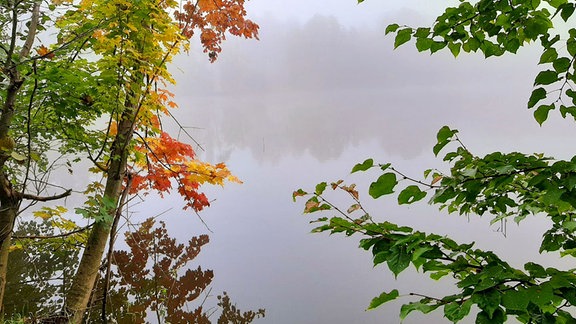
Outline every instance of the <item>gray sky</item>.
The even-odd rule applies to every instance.
[[[354,164],[370,156],[381,162],[394,161],[402,170],[417,175],[429,167],[443,167],[431,152],[437,130],[445,124],[457,129],[469,148],[481,154],[497,150],[539,152],[569,158],[575,133],[571,122],[553,116],[544,127],[539,127],[525,106],[537,71],[537,50],[524,48],[519,55],[486,60],[477,55],[454,58],[444,53],[432,56],[418,53],[411,44],[393,51],[392,38],[384,36],[384,25],[392,22],[426,24],[437,10],[427,1],[393,1],[369,0],[358,6],[354,0],[324,0],[308,1],[253,0],[248,7],[251,15],[261,26],[261,41],[228,39],[218,63],[211,64],[197,51],[176,60],[176,97],[181,106],[176,115],[206,150],[201,156],[213,162],[224,161],[246,183],[208,190],[214,206],[200,214],[212,229],[211,242],[203,251],[197,262],[215,271],[214,293],[225,289],[242,308],[267,308],[266,323],[397,323],[401,302],[413,301],[407,297],[371,312],[364,311],[372,297],[395,288],[405,294],[412,291],[431,294],[450,290],[450,283],[433,281],[411,270],[395,280],[385,268],[372,268],[369,254],[357,248],[357,239],[310,234],[309,218],[301,214],[303,202],[292,204],[291,192],[298,188],[311,188],[318,182],[343,178],[366,186],[377,174],[349,177],[348,172]],[[544,223],[533,217],[519,227],[509,224],[507,239],[488,225],[489,219],[465,218],[440,213],[430,206],[397,207],[392,201],[373,201],[365,195],[365,199],[373,214],[424,230],[451,235],[464,242],[477,241],[480,247],[495,250],[519,265],[536,255]],[[182,239],[206,231],[194,215],[180,210],[182,203],[177,196],[148,202],[143,216],[173,208],[166,216],[169,228]],[[409,316],[405,323],[445,323],[439,310],[433,317]],[[551,263],[554,257],[538,256],[542,260]]]

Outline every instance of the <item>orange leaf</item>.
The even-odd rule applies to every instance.
[[[175,108],[179,107],[178,106],[174,101],[169,101],[168,104],[169,107],[174,109]]]
[[[197,5],[200,9],[202,11],[214,11],[219,9],[218,6],[219,0],[198,0]]]
[[[40,47],[36,49],[37,53],[42,57],[44,58],[53,59],[54,57],[54,53],[48,49],[48,48],[43,45],[40,46]]]

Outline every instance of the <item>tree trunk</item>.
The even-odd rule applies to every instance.
[[[0,237],[0,321],[3,320],[4,309],[3,306],[3,300],[6,284],[6,278],[8,258],[14,224],[19,208],[22,196],[13,189],[11,182],[6,175],[6,162],[10,159],[10,155],[14,147],[14,141],[9,135],[9,131],[12,124],[18,94],[24,82],[17,68],[16,64],[11,57],[15,49],[15,32],[18,27],[17,4],[13,4],[12,11],[12,35],[11,43],[3,70],[3,72],[9,79],[5,101],[3,103],[0,119]],[[31,17],[28,26],[28,33],[24,44],[19,54],[20,59],[27,57],[31,49],[35,39],[37,26],[39,21],[41,1],[35,1],[31,11]],[[22,192],[25,188],[21,188]]]
[[[103,254],[110,234],[111,226],[111,221],[114,217],[119,206],[123,182],[125,178],[128,153],[128,145],[133,135],[134,113],[135,108],[131,107],[126,107],[118,127],[118,133],[111,147],[110,160],[110,164],[106,172],[107,176],[104,194],[103,198],[113,202],[116,207],[107,211],[110,216],[110,221],[105,220],[96,222],[91,232],[80,263],[72,284],[71,288],[67,295],[65,308],[67,313],[70,317],[70,323],[81,323],[87,307],[97,276],[100,267]]]
[[[10,82],[0,118],[0,143],[2,143],[2,147],[0,147],[0,320],[4,315],[3,300],[6,283],[6,277],[8,262],[9,249],[11,245],[11,238],[15,220],[19,206],[20,199],[13,189],[11,182],[6,176],[5,170],[6,166],[6,161],[10,158],[10,154],[13,148],[13,141],[8,134],[13,117],[17,95],[23,83],[17,70],[14,67],[8,71],[10,76]]]
[[[6,287],[6,278],[8,263],[8,259],[11,243],[11,238],[18,207],[18,204],[13,201],[6,202],[2,201],[0,213],[0,301],[4,301],[3,300]],[[0,322],[3,318],[4,310],[2,302],[0,302]]]

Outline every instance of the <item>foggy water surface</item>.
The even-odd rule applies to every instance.
[[[575,134],[573,123],[554,117],[543,127],[539,127],[525,107],[537,69],[538,52],[527,48],[517,56],[486,61],[475,55],[455,59],[443,53],[433,56],[418,54],[411,44],[393,52],[391,37],[384,37],[383,24],[360,29],[348,19],[339,19],[333,11],[293,20],[279,19],[277,13],[260,17],[261,41],[229,40],[218,62],[212,66],[199,54],[179,58],[174,64],[184,72],[177,76],[179,83],[175,91],[181,108],[175,115],[205,150],[200,156],[212,162],[224,161],[245,184],[208,189],[209,197],[217,199],[200,215],[211,229],[211,242],[197,260],[202,266],[215,270],[214,291],[227,290],[241,308],[266,308],[265,323],[398,323],[400,304],[415,300],[408,296],[369,312],[364,311],[373,297],[396,288],[403,294],[411,292],[435,295],[451,291],[450,281],[435,282],[413,270],[402,273],[396,281],[385,267],[372,268],[370,254],[357,248],[358,239],[310,233],[309,216],[302,215],[303,201],[292,203],[291,194],[297,188],[311,189],[318,182],[342,179],[359,183],[372,216],[380,220],[388,219],[423,230],[450,235],[462,242],[476,241],[479,248],[492,249],[518,266],[536,256],[542,262],[556,262],[556,256],[537,256],[538,245],[543,229],[542,221],[531,217],[519,227],[509,223],[506,238],[486,219],[447,215],[424,203],[408,207],[398,207],[392,199],[374,201],[365,194],[367,186],[379,173],[349,176],[351,166],[371,156],[380,162],[393,162],[404,172],[417,176],[430,167],[447,168],[431,154],[437,130],[444,125],[459,129],[461,138],[472,151],[482,154],[493,151],[541,152],[569,159],[575,152],[571,140]],[[156,204],[158,211],[171,207],[169,228],[182,239],[207,230],[195,215],[182,212],[178,197],[169,197]],[[428,318],[412,313],[404,323],[444,323],[441,309]]]

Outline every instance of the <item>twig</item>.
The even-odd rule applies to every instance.
[[[95,224],[93,223],[86,226],[73,231],[61,234],[53,235],[41,235],[25,236],[13,235],[12,238],[17,239],[43,239],[60,238],[65,237],[82,232],[90,228]]]

